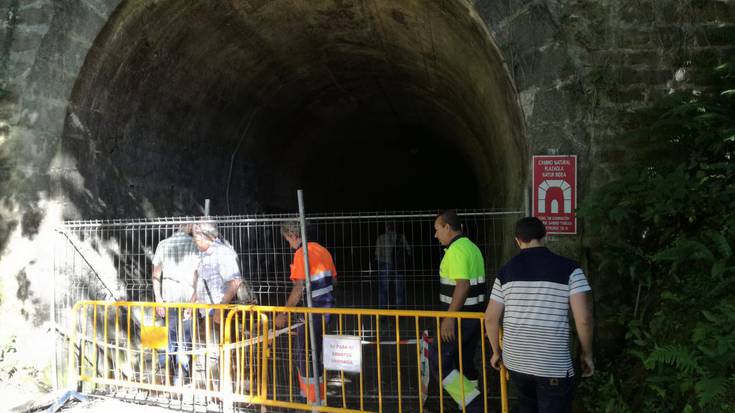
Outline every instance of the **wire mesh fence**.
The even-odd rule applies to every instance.
[[[434,212],[417,211],[413,212],[307,215],[308,239],[319,243],[328,249],[334,258],[339,281],[334,294],[338,307],[422,310],[433,310],[439,308],[438,268],[444,250],[434,237]],[[184,223],[200,221],[203,217],[172,217],[155,219],[68,222],[58,229],[54,261],[54,318],[62,333],[69,328],[68,314],[74,303],[80,300],[134,301],[154,301],[151,275],[153,254],[159,242],[174,233]],[[229,242],[237,253],[243,278],[261,305],[283,305],[292,286],[289,276],[293,253],[280,233],[281,222],[298,220],[297,214],[225,216],[205,218],[216,223],[223,238]],[[506,247],[508,224],[523,215],[520,211],[459,210],[465,234],[477,244],[485,258],[487,285],[491,286]],[[367,318],[358,326],[343,326],[347,330],[359,331],[366,343],[376,343],[378,326],[374,319]],[[61,339],[56,346],[58,376],[63,378],[63,361],[67,357]],[[405,383],[409,387],[415,387],[417,383]],[[392,363],[387,357],[383,363]],[[281,392],[287,392],[286,383]]]

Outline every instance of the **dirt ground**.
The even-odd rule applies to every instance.
[[[109,398],[91,398],[85,402],[69,402],[58,412],[69,413],[86,413],[90,412],[113,413],[121,412],[128,413],[169,413],[173,411],[186,411],[179,408],[173,409],[127,402]]]
[[[190,404],[182,404],[177,401],[162,401],[157,403],[148,399],[145,404],[141,401],[116,399],[111,397],[87,396],[85,401],[79,401],[73,398],[65,402],[57,411],[61,413],[87,413],[91,412],[112,413],[159,413],[182,412],[221,412],[221,406],[212,406],[208,409],[201,405],[195,408]],[[42,394],[30,398],[26,396],[25,401],[18,403],[18,398],[2,398],[6,400],[12,400],[13,404],[7,404],[0,402],[0,412],[17,413],[43,413],[62,395]],[[6,392],[4,395],[0,388],[0,396],[9,396]]]

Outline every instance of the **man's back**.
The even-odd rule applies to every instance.
[[[337,277],[337,273],[333,259],[328,250],[316,242],[308,242],[310,286],[312,294],[313,305],[317,307],[330,307],[334,305],[335,301],[332,292],[334,288],[333,279]],[[294,254],[292,263],[290,267],[291,271],[290,279],[293,281],[301,281],[305,280],[304,262],[303,253],[303,247],[299,247]]]
[[[503,361],[510,370],[535,376],[550,377],[570,377],[574,375],[569,349],[569,299],[572,294],[590,290],[584,274],[574,261],[555,254],[544,247],[526,248],[501,268],[493,289],[493,299],[505,305],[503,321],[504,334]]]
[[[406,238],[403,234],[399,234],[393,231],[389,231],[380,235],[376,240],[375,255],[376,261],[391,264],[395,264],[396,259],[399,254],[408,254],[410,251]]]
[[[154,256],[153,261],[154,266],[160,267],[162,274],[162,297],[165,302],[183,302],[188,301],[193,291],[192,276],[198,264],[198,251],[193,241],[191,236],[179,231],[158,243]]]
[[[198,269],[199,275],[198,296],[201,302],[219,304],[226,293],[228,282],[241,278],[241,275],[238,264],[238,257],[233,248],[221,241],[217,239],[207,250],[200,253],[200,260]]]

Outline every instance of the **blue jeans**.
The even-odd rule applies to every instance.
[[[395,306],[398,308],[405,307],[405,280],[401,278],[399,280],[398,272],[393,264],[377,261],[379,280],[378,302],[379,308],[388,308],[389,304],[389,294],[391,282],[395,281]]]
[[[536,376],[510,371],[509,372],[511,381],[518,391],[519,395],[519,404],[518,413],[569,413],[572,411],[573,389],[573,378],[553,378]]]
[[[191,318],[187,320],[183,320],[183,310],[181,310],[181,334],[179,334],[179,316],[180,310],[176,308],[168,308],[168,324],[169,322],[168,334],[169,368],[174,372],[174,385],[178,385],[180,379],[178,371],[180,365],[185,384],[191,376],[190,363],[192,357],[188,354],[184,355],[175,353],[180,352],[190,352],[192,349],[192,323]],[[159,352],[159,365],[162,371],[165,371],[166,363],[166,352]]]

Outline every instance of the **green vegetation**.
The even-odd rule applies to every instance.
[[[602,329],[620,332],[622,347],[598,360],[598,373],[581,390],[587,409],[592,412],[735,412],[735,158],[735,62],[717,67],[704,91],[670,94],[651,109],[636,115],[636,130],[627,137],[631,154],[636,154],[618,179],[594,191],[579,210],[597,247],[598,275],[608,280],[605,291],[598,291],[597,317]]]

